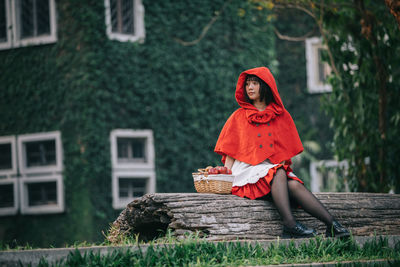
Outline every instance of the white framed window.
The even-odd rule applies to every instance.
[[[146,194],[147,193],[155,193],[155,172],[150,170],[148,171],[113,171],[112,183],[113,207],[115,209],[122,209],[133,200]]]
[[[17,139],[18,141],[18,154],[19,170],[22,175],[25,175],[39,173],[58,173],[62,171],[63,167],[63,155],[60,132],[56,131],[56,132],[39,133],[33,134],[19,135]]]
[[[108,37],[112,40],[116,40],[124,42],[129,41],[133,42],[138,41],[143,41],[145,37],[144,16],[144,8],[141,0],[104,0],[105,8],[106,30]]]
[[[64,193],[62,173],[63,169],[63,153],[61,139],[61,134],[58,130],[53,132],[27,134],[16,136],[8,136],[0,137],[0,216],[12,215],[17,213],[19,209],[22,214],[36,214],[59,213],[64,211]]]
[[[155,166],[154,162],[155,158],[153,134],[152,130],[114,129],[110,134],[111,155],[112,169],[112,184],[113,206],[116,209],[120,209],[125,208],[127,204],[137,197],[141,196],[147,193],[154,193],[156,186]]]
[[[335,160],[321,160],[323,161],[311,162],[310,164],[311,186],[311,192],[337,192],[339,187],[344,187],[345,193],[350,191],[346,180],[348,165],[348,161],[341,161],[339,162]]]
[[[19,204],[18,199],[18,188],[17,171],[18,173],[17,164],[17,157],[16,140],[15,136],[4,136],[0,138],[0,216],[13,215],[17,213]]]
[[[151,130],[137,130],[117,129],[112,131],[110,137],[112,161],[112,165],[114,169],[154,169],[154,146],[153,135]]]
[[[2,178],[4,179],[0,179],[0,216],[14,215],[17,214],[19,205],[18,186],[18,180],[15,178]]]
[[[16,144],[16,140],[14,136],[3,136],[5,137],[0,137],[0,180],[2,176],[3,177],[7,177],[16,176],[17,174],[17,158]]]
[[[45,175],[43,176],[23,177],[19,179],[20,184],[21,208],[21,214],[32,214],[55,213],[59,213],[64,211],[64,194],[62,175]]]
[[[11,9],[10,4],[11,4],[9,0],[0,0],[0,49],[7,49],[11,47],[11,40],[12,36],[11,25]]]
[[[326,77],[331,73],[331,69],[328,63],[322,61],[322,54],[326,47],[322,43],[322,39],[317,37],[315,37],[306,39],[306,45],[307,77],[307,85],[309,93],[318,93],[331,92],[332,90],[331,85],[326,83]]]
[[[0,49],[5,49],[33,45],[53,43],[57,41],[56,13],[55,0],[1,0],[0,9]]]

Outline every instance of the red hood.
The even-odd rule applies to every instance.
[[[275,80],[269,69],[265,67],[260,67],[256,68],[250,69],[241,73],[237,81],[235,97],[239,105],[247,110],[247,116],[249,121],[261,123],[265,123],[272,119],[277,115],[282,113],[285,110],[282,101],[278,92]],[[269,104],[264,111],[259,111],[250,103],[246,101],[244,86],[246,79],[247,75],[255,75],[264,81],[271,89],[274,98],[274,102]]]
[[[235,94],[236,100],[241,107],[245,108],[256,109],[253,105],[247,102],[245,97],[245,93],[243,89],[247,74],[248,75],[255,75],[264,81],[271,89],[276,103],[279,107],[284,108],[282,101],[278,92],[275,80],[269,69],[265,67],[259,67],[257,68],[250,69],[241,73],[238,79],[236,87],[236,92]]]

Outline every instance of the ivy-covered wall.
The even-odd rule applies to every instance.
[[[119,213],[111,207],[111,171],[109,133],[116,128],[141,129],[152,129],[155,141],[157,192],[194,192],[191,173],[199,167],[220,164],[220,158],[212,151],[219,132],[227,118],[237,107],[234,97],[235,84],[239,73],[245,69],[260,66],[267,66],[277,73],[274,42],[275,38],[265,12],[260,12],[245,1],[232,0],[201,41],[192,46],[184,46],[177,42],[176,38],[188,41],[195,40],[225,2],[221,0],[163,1],[144,0],[146,36],[144,43],[110,41],[105,35],[104,1],[92,0],[58,0],[57,5],[57,16],[58,41],[54,44],[13,49],[0,51],[0,136],[61,130],[64,158],[65,213],[55,215],[20,215],[0,217],[0,239],[9,244],[28,242],[35,246],[60,246],[82,241],[103,241],[102,233]]]

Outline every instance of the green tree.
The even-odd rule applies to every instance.
[[[398,137],[400,133],[400,95],[400,70],[399,66],[400,58],[400,9],[397,1],[389,1],[355,0],[351,1],[333,0],[326,1],[250,0],[261,8],[280,10],[287,8],[301,10],[313,18],[327,47],[325,59],[330,65],[333,71],[329,80],[334,90],[323,100],[323,105],[328,114],[332,117],[330,125],[334,130],[333,149],[338,158],[349,162],[349,178],[351,189],[359,191],[386,192],[393,188],[398,193],[400,189],[398,165],[400,148],[398,142]]]
[[[398,25],[386,6],[382,2],[357,0],[345,8],[327,10],[324,25],[331,33],[326,36],[325,40],[333,56],[331,64],[336,70],[331,80],[333,87],[333,93],[326,99],[325,104],[326,109],[333,117],[331,125],[335,128],[334,143],[334,150],[340,158],[349,160],[350,165],[349,174],[353,179],[352,188],[361,191],[386,192],[391,188],[400,191],[398,179],[399,147],[397,141],[399,133],[400,112],[399,103],[400,74],[399,70],[400,54],[400,34]]]

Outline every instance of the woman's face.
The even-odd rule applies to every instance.
[[[246,92],[250,100],[255,101],[259,101],[260,99],[260,84],[258,81],[254,80],[246,80],[246,84],[245,86]]]

